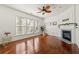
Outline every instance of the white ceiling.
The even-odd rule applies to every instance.
[[[66,10],[72,6],[71,4],[67,5],[69,4],[50,4],[52,12],[52,13],[47,14],[43,15],[41,14],[43,13],[36,13],[40,11],[38,10],[39,6],[40,8],[45,4],[8,4],[6,5],[12,8],[19,9],[17,10],[23,11],[30,14],[41,17],[42,18],[47,17],[53,15],[57,15]]]

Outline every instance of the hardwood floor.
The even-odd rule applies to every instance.
[[[79,48],[74,44],[68,44],[58,39],[57,37],[53,36],[46,36],[41,35],[37,36],[25,39],[13,42],[11,42],[5,45],[4,47],[0,48],[0,54],[78,54],[79,52]]]

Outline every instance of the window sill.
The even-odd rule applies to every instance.
[[[20,34],[14,36],[14,37],[26,35],[37,34],[41,32],[35,32],[37,33],[32,33]]]

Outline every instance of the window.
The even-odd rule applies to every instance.
[[[38,24],[38,20],[30,19],[28,19],[24,17],[16,17],[16,35],[26,34],[30,34],[35,33],[39,31],[38,26],[39,28]]]
[[[33,33],[34,31],[34,20],[32,20],[28,19],[27,22],[27,31],[28,35],[29,33]]]

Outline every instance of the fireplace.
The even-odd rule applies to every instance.
[[[71,30],[62,30],[62,38],[63,38],[68,41],[71,41]]]

